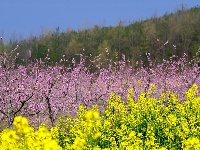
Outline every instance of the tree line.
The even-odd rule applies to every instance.
[[[145,54],[150,52],[152,60],[159,63],[163,61],[163,59],[168,59],[173,55],[181,57],[185,54],[187,55],[189,60],[195,55],[200,45],[200,7],[197,6],[190,9],[182,8],[173,13],[167,13],[160,17],[152,17],[148,19],[135,21],[127,25],[125,25],[123,21],[119,21],[117,26],[104,27],[96,25],[92,28],[75,30],[69,29],[61,32],[59,27],[52,31],[49,31],[38,36],[32,36],[24,40],[18,41],[11,41],[6,44],[2,42],[0,44],[0,51],[2,54],[11,50],[18,45],[19,45],[17,52],[19,54],[16,60],[17,63],[26,65],[39,59],[45,60],[47,54],[50,59],[48,63],[54,64],[62,59],[69,60],[64,62],[68,66],[73,58],[77,61],[81,58],[78,56],[84,52],[84,56],[90,58],[96,56],[101,55],[102,61],[107,58],[111,59],[112,61],[116,61],[120,60],[123,53],[128,61],[133,65],[142,60],[144,64],[148,62]]]

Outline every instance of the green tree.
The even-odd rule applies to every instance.
[[[68,45],[67,45],[65,53],[69,56],[72,55],[76,54],[80,54],[83,48],[84,48],[82,43],[80,43],[74,38],[72,38]]]
[[[108,41],[106,40],[105,40],[98,46],[97,51],[99,52],[100,56],[100,61],[96,62],[97,63],[101,64],[102,67],[108,67],[109,61],[111,58],[112,54],[111,47]]]

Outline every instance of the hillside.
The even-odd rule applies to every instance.
[[[182,9],[170,14],[167,13],[160,17],[154,17],[144,20],[137,21],[125,26],[123,20],[119,22],[118,26],[112,27],[103,27],[96,25],[93,28],[75,31],[70,29],[64,32],[60,31],[59,27],[54,31],[50,31],[37,37],[32,36],[26,40],[20,41],[11,41],[5,45],[1,42],[0,47],[0,51],[8,51],[19,45],[17,52],[19,56],[16,63],[28,64],[29,62],[40,58],[45,59],[48,49],[50,50],[49,55],[50,59],[50,63],[58,62],[62,59],[64,54],[65,59],[69,60],[67,63],[71,62],[72,58],[79,59],[78,54],[83,53],[83,48],[85,51],[85,57],[90,55],[95,56],[101,54],[102,61],[108,57],[114,61],[121,59],[122,54],[125,54],[126,58],[134,65],[138,61],[142,60],[146,63],[146,52],[151,53],[151,58],[153,61],[160,62],[164,59],[169,59],[170,56],[175,55],[181,57],[184,53],[188,55],[188,59],[191,59],[196,53],[200,45],[200,7],[196,5],[196,7],[189,9],[182,8]],[[109,56],[106,52],[105,48],[108,48]]]

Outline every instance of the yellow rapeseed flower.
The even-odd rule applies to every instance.
[[[85,117],[88,121],[91,120],[95,120],[99,118],[99,113],[96,111],[90,110],[86,112]]]
[[[137,83],[140,84],[142,83],[142,80],[138,79],[140,80],[137,80]]]
[[[151,82],[150,86],[150,90],[154,90],[155,88],[155,84],[152,84]]]
[[[12,130],[8,129],[7,129],[5,130],[4,130],[2,135],[1,136],[1,140],[4,142],[12,143],[17,141],[16,140],[20,139],[19,138],[16,134],[16,132]]]
[[[72,146],[73,149],[80,150],[84,149],[86,142],[85,140],[80,138],[81,137],[76,137],[76,138]]]
[[[85,117],[87,120],[92,120],[93,116],[93,112],[94,111],[90,110],[86,112]]]
[[[177,119],[175,115],[173,114],[169,114],[167,117],[167,122],[172,126],[176,126]]]
[[[192,150],[190,149],[199,150],[200,148],[200,140],[196,137],[190,137],[190,138],[183,142],[182,148],[185,150]]]
[[[101,132],[97,132],[93,137],[95,139],[99,138],[101,136]]]
[[[44,150],[62,150],[62,149],[55,140],[50,140],[49,142],[44,145]]]
[[[97,111],[93,111],[93,113],[94,119],[98,119],[99,117],[99,113]]]
[[[27,118],[20,116],[18,116],[14,118],[14,120],[13,125],[17,127],[18,126],[22,126],[20,127],[24,126],[22,127],[28,126],[28,122]]]

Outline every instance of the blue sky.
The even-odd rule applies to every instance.
[[[81,29],[89,28],[94,25],[105,26],[115,26],[120,20],[130,22],[148,18],[154,15],[160,16],[166,13],[174,12],[181,4],[185,4],[189,8],[199,5],[199,0],[145,0],[82,0],[0,0],[0,35],[5,39],[25,38],[31,35],[38,35],[44,33],[48,30],[53,30],[59,26],[61,31],[66,31],[67,28],[74,29],[74,30]]]

